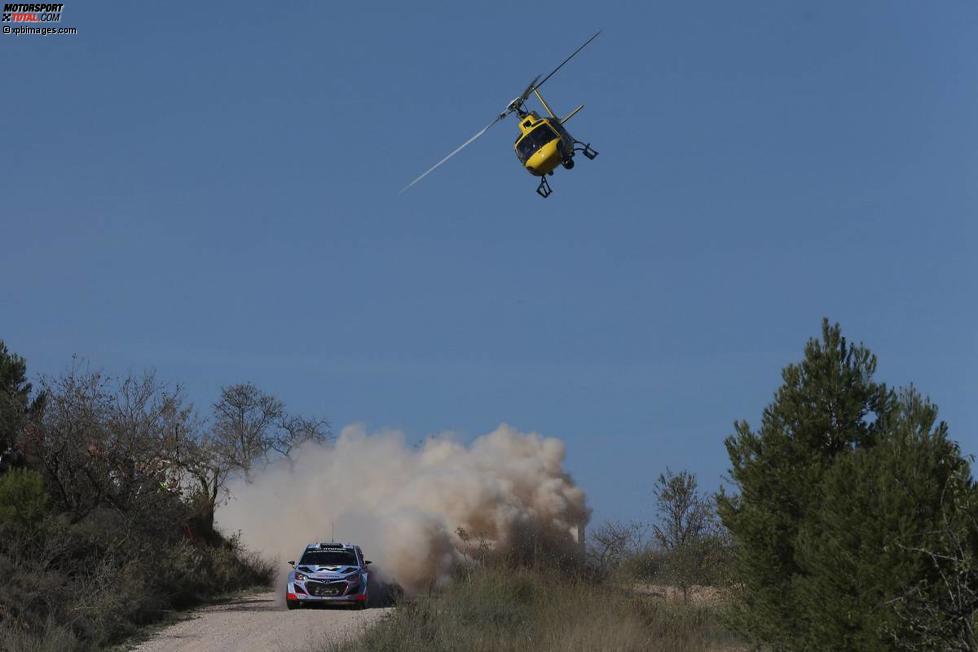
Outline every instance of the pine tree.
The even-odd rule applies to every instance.
[[[24,423],[27,416],[30,405],[31,384],[26,380],[26,364],[23,358],[15,354],[9,353],[4,342],[0,339],[0,454],[14,445],[17,435]]]
[[[944,589],[944,576],[955,572],[944,563],[950,552],[944,539],[948,528],[962,539],[967,538],[974,522],[974,493],[969,464],[949,437],[946,424],[937,422],[937,408],[912,389],[901,393],[897,411],[877,445],[839,458],[822,480],[819,506],[801,526],[797,548],[803,573],[795,579],[796,596],[805,621],[802,631],[807,649],[830,650],[953,649],[953,642],[966,639],[961,629],[972,626],[978,592],[975,576],[962,577],[969,590],[970,604],[953,605]],[[921,588],[933,612],[919,619],[896,607]],[[933,639],[923,636],[922,627],[932,631],[939,628],[943,635]],[[973,649],[972,643],[958,649]],[[964,611],[954,617],[955,608]]]
[[[795,584],[805,571],[799,564],[797,545],[801,524],[819,505],[819,490],[822,478],[838,456],[874,444],[896,408],[893,392],[873,379],[877,358],[865,347],[848,343],[838,327],[823,319],[821,340],[809,340],[803,361],[784,368],[783,381],[771,405],[764,410],[759,431],[752,431],[746,421],[735,423],[736,433],[724,440],[732,465],[730,476],[739,491],[737,496],[718,495],[719,514],[737,544],[736,570],[744,594],[735,616],[737,626],[752,639],[780,649],[799,649],[798,636],[806,622],[796,595]]]
[[[743,421],[725,442],[732,464],[731,476],[740,493],[718,496],[719,512],[737,544],[736,572],[744,593],[737,607],[735,623],[752,640],[778,650],[978,650],[978,498],[968,462],[948,435],[947,425],[937,421],[937,408],[912,388],[897,393],[872,380],[877,360],[865,347],[848,344],[838,327],[823,321],[822,338],[807,343],[804,360],[783,370],[784,382],[755,432]]]

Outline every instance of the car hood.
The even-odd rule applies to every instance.
[[[327,566],[303,565],[295,568],[311,577],[326,579],[336,579],[348,577],[360,569],[356,566]]]

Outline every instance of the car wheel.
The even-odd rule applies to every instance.
[[[292,610],[300,607],[301,606],[298,600],[290,600],[286,599],[286,605],[288,610]]]

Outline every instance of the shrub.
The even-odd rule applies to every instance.
[[[38,526],[48,510],[49,501],[44,489],[42,476],[37,472],[27,469],[13,469],[0,476],[0,533],[6,528],[26,529]]]
[[[21,652],[70,652],[83,649],[82,644],[68,627],[57,623],[53,619],[49,619],[35,629],[25,629],[8,622],[0,622],[0,650],[7,650]]]
[[[95,510],[77,524],[61,517],[48,517],[33,535],[24,534],[5,539],[0,556],[0,624],[3,636],[22,642],[40,645],[46,640],[60,640],[59,628],[47,624],[55,623],[71,635],[80,649],[99,649],[133,634],[139,626],[155,621],[173,609],[184,608],[237,590],[269,585],[273,578],[272,565],[241,550],[234,538],[217,546],[190,542],[177,534],[161,539],[150,535],[113,510]]]

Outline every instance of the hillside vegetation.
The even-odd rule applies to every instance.
[[[269,585],[273,578],[272,567],[214,529],[214,510],[224,498],[224,483],[232,472],[243,472],[276,445],[283,451],[300,439],[325,436],[317,422],[285,417],[281,404],[245,384],[225,389],[210,421],[201,420],[177,392],[159,384],[152,375],[115,380],[76,366],[59,378],[45,379],[37,392],[26,379],[26,362],[0,346],[0,650],[99,650],[134,633],[138,627],[164,618],[169,612],[248,587]]]

